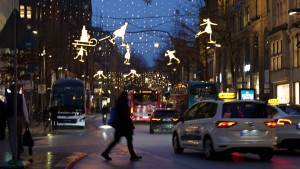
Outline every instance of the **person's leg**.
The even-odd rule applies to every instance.
[[[132,144],[133,139],[132,135],[127,135],[129,136],[125,136],[127,141],[127,145],[129,152],[131,156],[136,156],[135,151],[134,153],[133,142]]]
[[[17,153],[17,157],[20,158],[20,153],[23,153],[24,152],[23,141],[22,136],[23,138],[23,130],[25,126],[25,122],[24,117],[18,117],[17,120],[18,118],[17,133],[17,147],[18,145]]]
[[[10,147],[12,155],[12,160],[17,160],[17,134],[16,121],[14,117],[10,117],[7,119],[8,127],[8,135]]]
[[[114,139],[105,150],[101,155],[107,160],[112,160],[109,156],[109,154],[112,148],[119,142],[121,137],[119,133],[116,131],[115,130]]]
[[[129,152],[131,156],[130,159],[131,161],[138,160],[142,158],[141,156],[137,156],[134,150],[132,140],[133,142],[133,138],[132,135],[128,135],[126,136],[125,136],[127,141],[127,145]]]

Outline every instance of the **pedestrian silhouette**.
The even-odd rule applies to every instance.
[[[8,128],[9,142],[11,150],[12,156],[12,160],[15,161],[20,159],[20,154],[24,152],[22,137],[24,126],[29,124],[28,113],[28,112],[24,96],[19,93],[15,93],[15,86],[13,83],[9,88],[9,92],[6,92],[7,110],[7,120]],[[14,99],[16,95],[17,97],[17,104],[15,107],[14,103]],[[15,108],[17,108],[16,113],[15,115]]]
[[[103,124],[106,124],[107,119],[107,115],[109,111],[109,109],[105,104],[101,110],[102,116]]]
[[[126,92],[122,92],[117,99],[115,107],[117,112],[115,129],[114,138],[114,139],[105,150],[101,155],[108,161],[112,160],[112,159],[109,155],[109,154],[112,149],[120,140],[123,135],[126,139],[127,141],[127,145],[130,155],[131,155],[130,160],[132,161],[139,160],[143,157],[137,156],[134,150],[132,142],[133,138],[133,131],[135,127],[134,126],[132,121],[130,117],[130,111],[128,103],[128,93]]]
[[[0,98],[0,140],[4,140],[5,139],[5,135],[6,121],[6,105]]]

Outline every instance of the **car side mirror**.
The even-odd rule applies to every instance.
[[[151,114],[148,114],[149,117],[151,117]]]

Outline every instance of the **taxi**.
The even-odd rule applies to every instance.
[[[273,100],[269,100],[268,110],[270,115],[276,120],[277,124],[276,130],[277,140],[277,148],[281,148],[286,149],[289,151],[293,151],[296,149],[300,149],[300,143],[299,145],[300,139],[300,105],[283,104],[279,104],[277,103],[279,102],[274,99]]]
[[[207,159],[214,159],[219,154],[229,154],[233,152],[250,153],[258,154],[261,160],[270,160],[273,156],[276,143],[276,123],[267,113],[267,103],[265,102],[254,100],[235,100],[226,98],[226,100],[205,100],[195,103],[180,119],[173,129],[172,138],[173,149],[175,153],[179,154],[183,153],[184,149],[194,149],[203,152]]]

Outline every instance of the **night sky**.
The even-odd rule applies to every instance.
[[[153,58],[159,57],[159,53],[168,49],[172,49],[173,45],[170,39],[169,35],[172,36],[176,33],[177,28],[179,24],[175,24],[181,22],[186,23],[196,31],[199,29],[198,16],[197,10],[192,10],[195,6],[199,5],[199,1],[195,3],[195,0],[153,0],[147,4],[146,0],[92,0],[93,17],[92,18],[93,26],[102,27],[103,30],[112,32],[120,28],[126,22],[128,22],[124,41],[131,44],[131,52],[143,57],[148,61],[152,67],[153,63]],[[116,45],[121,45],[121,38],[116,38]],[[126,52],[126,48],[119,48],[122,54]],[[155,49],[154,45],[155,41],[159,43],[159,47]]]

